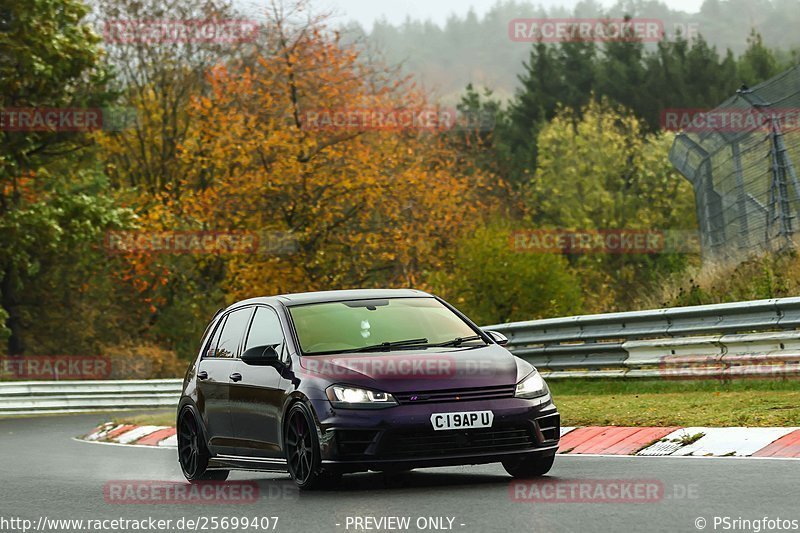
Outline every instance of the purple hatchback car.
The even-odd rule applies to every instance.
[[[306,490],[331,483],[343,473],[372,470],[393,472],[428,467],[500,462],[512,477],[539,477],[551,469],[559,442],[560,418],[545,382],[533,366],[503,348],[508,339],[498,332],[484,331],[442,299],[417,290],[350,290],[282,295],[244,300],[218,312],[205,331],[200,352],[186,373],[177,418],[180,467],[188,480],[225,480],[230,470],[288,471],[298,486]]]

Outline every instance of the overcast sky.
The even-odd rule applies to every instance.
[[[318,9],[333,10],[339,15],[342,22],[352,19],[361,23],[365,28],[370,29],[374,21],[384,17],[391,23],[396,24],[402,22],[408,15],[417,19],[429,19],[437,23],[444,23],[451,13],[465,14],[471,6],[480,17],[493,6],[497,0],[312,0],[312,4]],[[690,12],[698,12],[703,0],[663,0],[670,8]],[[545,7],[558,6],[572,8],[578,0],[533,0],[533,4]],[[601,5],[610,6],[615,5],[615,0],[600,0]]]
[[[366,30],[371,30],[373,21],[384,18],[394,25],[401,23],[409,16],[413,19],[430,20],[442,25],[453,12],[463,16],[472,7],[478,16],[483,16],[498,0],[310,0],[314,12],[332,12],[335,16],[335,20],[343,23],[352,20],[358,21]],[[698,11],[704,0],[660,0],[672,9],[693,13]],[[264,0],[233,0],[233,3],[249,13],[258,12],[269,3]],[[534,0],[530,3],[538,6],[549,7],[559,6],[572,9],[579,0]],[[615,4],[616,0],[597,0],[600,4],[609,7]]]

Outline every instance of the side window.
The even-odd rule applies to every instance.
[[[203,357],[206,358],[216,357],[216,351],[219,341],[224,325],[227,320],[227,315],[222,317],[212,335],[210,339],[207,343],[204,349]]]
[[[238,356],[238,348],[244,334],[249,323],[253,308],[245,308],[233,312],[229,314],[224,325],[221,329],[222,332],[218,342],[214,356],[222,358],[233,358]]]
[[[246,350],[252,347],[269,345],[274,346],[278,354],[282,354],[284,342],[284,334],[277,314],[271,309],[264,307],[258,307],[255,314],[248,336],[245,346]]]

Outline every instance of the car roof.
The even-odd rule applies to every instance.
[[[316,303],[334,302],[341,301],[386,298],[421,297],[434,297],[428,293],[412,289],[352,289],[350,290],[341,290],[310,292],[285,294],[268,297],[258,297],[240,301],[229,307],[233,308],[241,305],[259,303],[273,304],[279,302],[287,306],[292,306]]]

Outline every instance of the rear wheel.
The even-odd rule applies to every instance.
[[[187,480],[191,482],[216,480],[223,481],[227,479],[230,471],[224,470],[207,470],[210,455],[197,419],[189,406],[182,409],[178,421],[178,426],[177,430],[179,462],[183,473]]]
[[[321,454],[313,420],[310,412],[304,404],[298,402],[292,406],[287,414],[286,429],[284,433],[284,446],[290,475],[299,488],[306,490],[312,490],[326,487],[338,480],[340,476],[334,473],[326,472],[321,466]]]
[[[554,463],[555,455],[544,457],[525,457],[513,459],[509,459],[502,462],[504,468],[510,475],[516,478],[533,478],[542,476],[548,473]]]

